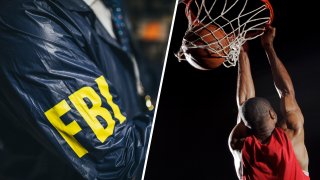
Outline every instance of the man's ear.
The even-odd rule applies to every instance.
[[[277,115],[273,110],[269,110],[270,117],[274,120],[278,119],[277,118]]]

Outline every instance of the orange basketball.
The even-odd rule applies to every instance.
[[[213,69],[219,67],[225,60],[225,58],[230,51],[228,38],[226,34],[223,30],[212,24],[202,25],[204,24],[198,24],[194,29],[186,34],[183,41],[184,45],[184,54],[188,62],[194,67],[198,69],[203,70]]]

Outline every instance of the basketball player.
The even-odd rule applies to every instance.
[[[249,59],[246,50],[242,48],[239,60],[239,64],[237,94],[237,101],[239,112],[237,124],[232,131],[229,138],[229,146],[234,158],[235,167],[239,179],[257,179],[262,180],[266,179],[293,180],[299,180],[310,179],[308,175],[308,154],[304,142],[304,127],[303,129],[304,120],[303,115],[296,101],[293,85],[289,74],[274,50],[273,43],[275,35],[275,28],[269,26],[261,38],[261,43],[268,57],[276,89],[280,97],[281,112],[283,117],[283,121],[278,121],[277,115],[267,99],[255,97],[255,91],[251,73]]]

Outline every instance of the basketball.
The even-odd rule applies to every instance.
[[[204,24],[199,24],[193,28],[193,30],[188,32],[185,36],[183,42],[184,47],[183,50],[187,61],[194,67],[201,70],[207,70],[216,68],[220,66],[225,60],[225,58],[228,54],[230,50],[229,46],[229,40],[226,34],[223,30],[212,24],[202,25]]]

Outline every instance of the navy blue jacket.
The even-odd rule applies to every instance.
[[[141,178],[149,137],[151,122],[151,118],[146,111],[142,98],[138,95],[131,55],[124,51],[117,42],[108,34],[87,5],[81,0],[0,0],[0,126],[0,177],[8,175],[5,171],[9,169],[7,164],[15,157],[39,156],[37,143],[41,144],[50,154],[68,163],[86,179],[126,179]],[[16,172],[26,172],[21,177],[33,179],[39,178],[37,173],[17,168]],[[55,170],[49,165],[46,171],[58,171],[59,167]],[[37,164],[39,168],[48,162],[44,161]],[[29,136],[36,139],[36,143],[30,140]],[[23,164],[20,158],[18,164]],[[16,174],[11,175],[15,177],[20,177]]]

